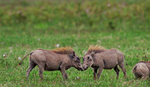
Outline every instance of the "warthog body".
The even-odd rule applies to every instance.
[[[93,47],[95,46],[90,46],[87,53],[83,58],[83,67],[85,71],[88,67],[90,67],[91,66],[94,70],[94,79],[96,79],[97,78],[98,80],[102,71],[102,69],[110,69],[114,68],[115,71],[117,75],[117,79],[119,75],[119,70],[117,66],[118,64],[122,70],[124,74],[125,79],[126,77],[126,71],[124,67],[124,57],[125,57],[123,53],[121,51],[114,49],[107,49],[107,50],[100,46],[95,45],[97,46]],[[98,69],[98,74],[97,72]]]
[[[79,70],[83,70],[82,67],[81,62],[80,64],[80,60],[79,58],[72,49],[71,47],[62,47],[64,48],[59,48],[56,50],[51,50],[53,51],[48,50],[40,49],[34,51],[30,53],[30,62],[29,67],[26,73],[26,77],[28,78],[29,74],[33,68],[37,65],[39,69],[39,75],[42,79],[43,77],[42,75],[44,70],[49,71],[51,71],[60,70],[64,79],[67,79],[68,77],[65,71],[66,70],[70,68],[70,67],[74,67]],[[26,55],[20,63],[21,64],[24,59],[27,55]]]
[[[148,75],[150,78],[150,62],[146,61],[148,62],[144,61],[141,61],[137,63],[133,68],[133,72],[136,78],[138,78],[147,79]]]

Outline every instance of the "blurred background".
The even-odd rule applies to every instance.
[[[71,0],[0,0],[0,26],[1,36],[5,37],[9,36],[20,35],[33,37],[32,36],[42,35],[47,36],[45,35],[60,34],[70,34],[72,33],[78,35],[86,33],[107,32],[126,32],[130,33],[128,31],[140,33],[142,29],[142,31],[149,32],[150,12],[150,1],[148,0],[143,0],[145,1],[139,0],[104,0]]]
[[[2,27],[7,26],[5,27],[12,26],[18,26],[18,29],[15,30],[37,29],[42,29],[41,31],[44,29],[49,29],[53,30],[50,32],[61,32],[65,33],[65,30],[71,32],[71,31],[76,33],[83,32],[100,31],[123,30],[132,30],[143,29],[148,28],[150,16],[149,17],[150,11],[149,0],[143,0],[145,1],[139,0],[104,0],[74,0],[0,0],[0,26]],[[134,27],[132,29],[128,29],[132,27],[130,26]],[[145,26],[145,28],[142,28],[142,26]]]

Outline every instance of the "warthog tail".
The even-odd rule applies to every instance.
[[[32,54],[33,52],[30,53],[24,56],[20,63],[18,64],[21,65],[23,61],[27,56]]]

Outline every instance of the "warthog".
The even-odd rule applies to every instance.
[[[133,72],[136,78],[138,78],[147,79],[148,75],[150,78],[150,62],[148,61],[141,61],[137,63],[133,68]]]
[[[70,68],[70,67],[74,67],[79,70],[83,70],[82,65],[81,65],[79,57],[78,57],[72,49],[71,47],[64,47],[62,48],[58,48],[55,50],[51,50],[51,51],[49,50],[39,49],[32,52],[26,55],[23,59],[19,64],[21,64],[26,56],[29,55],[30,55],[30,62],[28,70],[27,68],[26,76],[28,79],[29,74],[36,65],[38,66],[39,70],[39,75],[42,79],[43,78],[43,74],[42,76],[44,70],[49,71],[51,71],[60,70],[64,79],[67,79],[68,77],[65,71],[66,70]]]
[[[110,69],[114,68],[115,71],[117,75],[116,79],[117,77],[118,79],[119,74],[119,70],[117,66],[118,64],[122,70],[124,74],[125,79],[126,77],[126,71],[124,67],[124,57],[125,57],[123,53],[121,51],[114,49],[106,49],[100,46],[96,45],[97,46],[90,46],[88,50],[88,51],[83,58],[83,67],[85,71],[88,67],[90,67],[91,66],[94,70],[94,79],[96,79],[97,78],[98,80],[102,71],[102,69]],[[97,74],[97,72],[98,68],[99,70]]]

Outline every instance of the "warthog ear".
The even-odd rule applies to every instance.
[[[73,56],[75,56],[75,51],[73,51]]]
[[[91,54],[92,58],[94,56],[95,52],[92,51]]]

